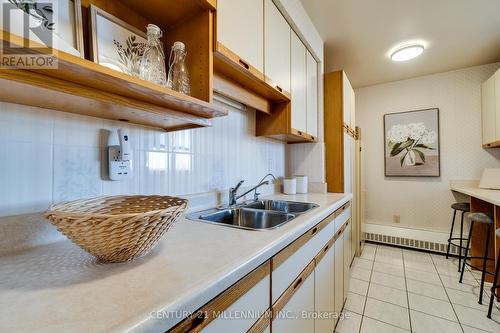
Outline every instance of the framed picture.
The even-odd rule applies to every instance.
[[[384,115],[385,177],[440,177],[440,171],[439,121],[439,108],[431,108],[422,110],[394,113]]]
[[[146,33],[93,5],[90,6],[91,46],[91,56],[93,61],[99,64],[130,75],[139,76],[139,64],[146,45],[147,40]]]
[[[52,47],[56,49],[79,57],[84,58],[84,48],[82,18],[81,4],[81,0],[61,0],[55,1],[51,0],[35,1],[0,0],[0,3],[9,5],[11,9],[9,13],[10,17],[10,25],[7,30],[14,34],[28,39],[38,43],[43,43],[36,33],[32,33],[28,36],[24,36],[25,26],[26,22],[39,22],[41,28],[53,34],[54,41]]]

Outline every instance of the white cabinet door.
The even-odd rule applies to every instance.
[[[217,0],[217,40],[261,72],[264,73],[264,0]]]
[[[314,313],[314,299],[315,295],[314,274],[314,270],[307,278],[282,309],[279,316],[272,323],[272,333],[305,333],[314,332],[314,316],[302,317],[302,312],[310,313]],[[286,316],[297,316],[299,318],[287,318]]]
[[[344,187],[344,192],[347,193],[352,193],[352,171],[351,162],[352,140],[351,136],[344,131]]]
[[[349,125],[349,126],[353,126],[351,119],[352,106],[353,100],[352,101],[353,95],[353,90],[349,80],[345,73],[346,72],[342,72],[343,78],[342,83],[343,81],[343,122]]]
[[[335,264],[335,295],[334,293],[335,299],[335,312],[340,313],[343,307],[344,301],[344,289],[343,285],[344,281],[344,264],[343,255],[344,257],[343,250],[344,246],[343,241],[343,234],[334,242]]]
[[[490,78],[482,84],[482,143],[486,144],[494,142],[496,138],[496,106],[495,100],[496,96],[495,91],[495,84],[496,86],[495,78],[499,76],[499,87],[500,85],[500,75],[495,75]]]
[[[315,269],[315,311],[319,314],[335,314],[335,254],[334,247],[330,247],[327,252],[319,262],[317,262]],[[334,331],[335,325],[335,316],[330,317],[326,316],[323,318],[319,318],[315,320],[315,333],[330,333]]]
[[[495,74],[495,110],[496,124],[496,128],[495,141],[500,141],[500,70],[496,70],[498,71]]]
[[[236,313],[264,313],[270,306],[269,298],[270,282],[270,276],[268,275],[260,281],[223,312],[229,318]],[[250,317],[241,316],[241,318],[233,319],[218,318],[211,322],[203,329],[199,332],[206,333],[245,333],[251,328],[257,319]]]
[[[352,224],[350,220],[349,223],[344,231],[344,268],[343,277],[344,303],[347,298],[348,291],[349,287],[350,273],[350,266],[352,259]]]
[[[297,35],[292,30],[291,35],[291,96],[292,100],[291,115],[291,127],[299,131],[306,132],[308,128],[307,123],[308,118],[307,115],[307,111],[308,101],[306,95],[306,84],[307,80],[306,71],[306,49],[304,45]]]
[[[291,29],[287,22],[273,2],[272,0],[265,0],[264,17],[264,30],[265,42],[264,46],[265,58],[264,74],[268,77],[278,86],[283,90],[290,92],[290,42]]]
[[[316,137],[318,136],[318,95],[318,77],[317,72],[318,68],[317,63],[313,56],[307,50],[307,88],[306,86],[307,94],[307,133]]]

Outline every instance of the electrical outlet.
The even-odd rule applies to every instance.
[[[399,224],[400,222],[400,215],[393,215],[393,223],[395,223]]]

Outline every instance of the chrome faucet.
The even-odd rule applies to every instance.
[[[261,181],[255,186],[248,190],[244,193],[240,195],[237,195],[237,191],[241,186],[245,180],[241,180],[234,188],[230,188],[229,191],[229,205],[232,206],[236,205],[238,199],[239,199],[245,196],[249,193],[253,191],[255,191],[254,196],[254,200],[257,201],[260,194],[256,191],[261,186],[270,184],[269,180],[265,181],[265,179],[269,176],[270,176],[275,180],[276,180],[275,176],[273,174],[269,173],[261,179]]]

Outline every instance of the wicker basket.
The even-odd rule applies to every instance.
[[[146,255],[158,242],[187,206],[187,200],[175,197],[163,196],[113,196],[59,203],[51,206],[45,215],[57,229],[79,246],[102,261],[109,262],[125,262]]]

